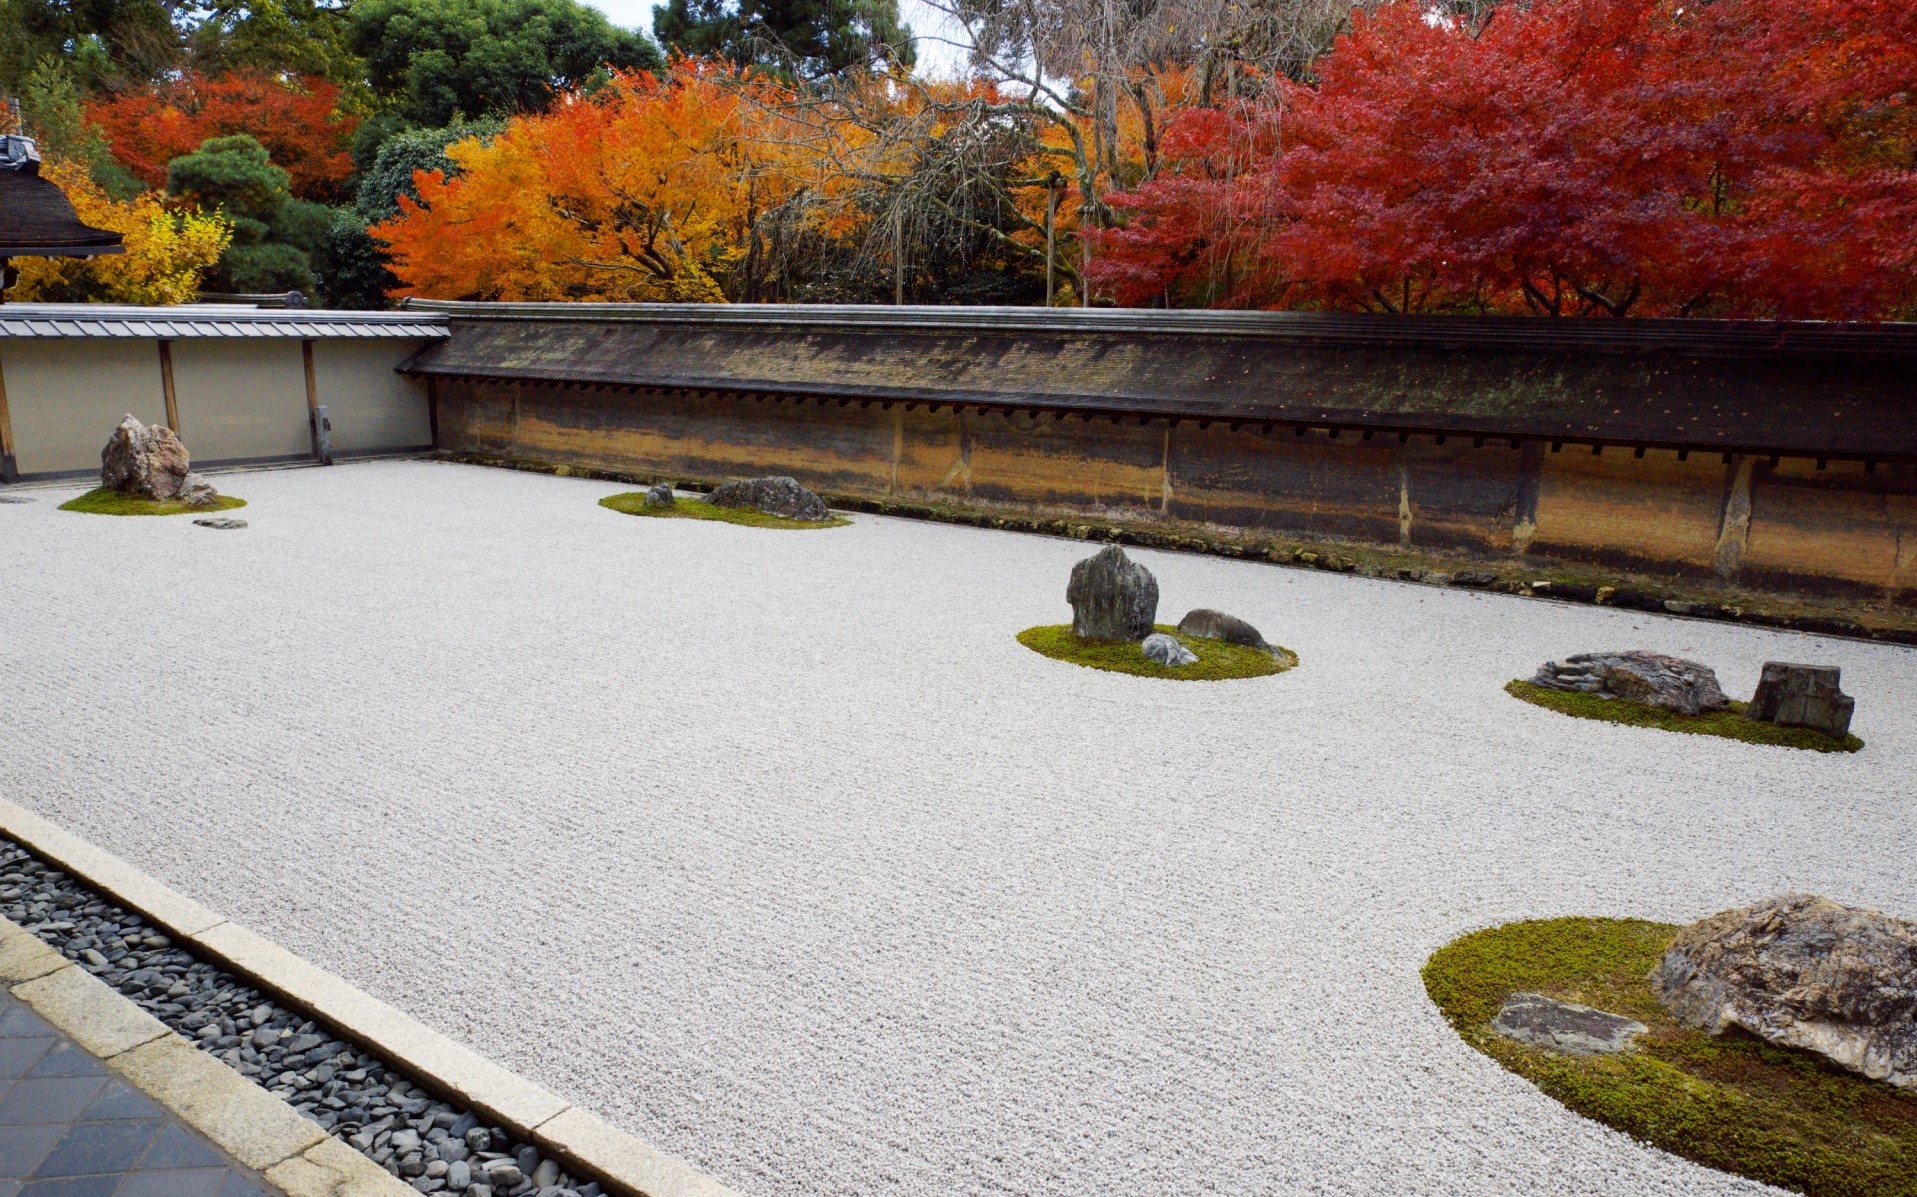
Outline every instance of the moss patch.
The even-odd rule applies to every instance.
[[[755,509],[720,507],[701,500],[678,499],[669,507],[647,506],[644,492],[627,492],[600,499],[600,505],[625,514],[662,518],[681,518],[711,520],[752,527],[803,529],[841,527],[851,522],[837,516],[827,521],[803,521],[769,514]]]
[[[102,487],[60,505],[59,510],[119,516],[155,516],[185,514],[207,514],[246,506],[245,500],[229,495],[221,495],[211,504],[191,505],[175,501],[159,501]]]
[[[1630,919],[1563,918],[1509,924],[1465,936],[1435,953],[1422,971],[1428,994],[1465,1041],[1577,1112],[1695,1162],[1819,1197],[1917,1197],[1917,1095],[1846,1072],[1811,1054],[1774,1046],[1739,1031],[1716,1037],[1678,1025],[1663,1009],[1650,989],[1648,976],[1679,927]],[[1516,1043],[1492,1031],[1489,1024],[1506,997],[1517,991],[1535,991],[1635,1018],[1650,1028],[1633,1051],[1614,1056],[1573,1056]]]
[[[1283,672],[1299,663],[1296,654],[1279,647],[1270,652],[1216,640],[1177,635],[1174,626],[1159,624],[1155,630],[1172,635],[1198,656],[1198,661],[1181,667],[1168,667],[1146,657],[1139,644],[1084,640],[1074,634],[1069,624],[1033,627],[1018,634],[1018,642],[1045,656],[1092,668],[1170,680],[1224,680],[1262,676]]]
[[[1728,710],[1691,716],[1623,699],[1599,697],[1593,694],[1555,691],[1519,679],[1506,684],[1506,692],[1524,701],[1568,715],[1635,726],[1648,727],[1689,734],[1713,735],[1748,742],[1827,752],[1857,752],[1865,743],[1855,735],[1848,735],[1840,741],[1813,729],[1781,726],[1747,718],[1744,713],[1749,704],[1733,701]]]

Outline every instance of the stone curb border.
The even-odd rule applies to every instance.
[[[415,1190],[331,1136],[322,1127],[176,1033],[13,921],[0,917],[0,985],[134,1086],[291,1197],[416,1197]]]
[[[0,799],[0,833],[163,929],[179,947],[209,960],[383,1057],[389,1065],[470,1108],[627,1197],[741,1197],[732,1189],[493,1062],[279,946],[163,885],[141,871],[14,803]],[[215,1069],[301,1125],[299,1137],[285,1127],[262,1151],[304,1136],[300,1149],[274,1157],[304,1189],[293,1187],[194,1118],[195,1104],[175,1106],[181,1115],[250,1167],[260,1168],[294,1197],[418,1197],[416,1192],[244,1077],[183,1039],[17,925],[7,922],[0,938],[0,982],[138,1086],[164,1102],[173,1100],[164,1076],[150,1082],[117,1063],[125,1055],[134,1069],[176,1063],[181,1076],[212,1077]],[[85,1002],[97,1010],[104,996],[127,1007],[110,1023],[139,1028],[103,1038],[99,1020],[77,1030],[23,992],[39,979],[68,972],[76,979],[56,983],[76,991],[99,990]],[[353,1179],[342,1158],[350,1157],[388,1187]],[[213,1097],[208,1115],[226,1133],[220,1100]],[[182,1100],[213,1081],[181,1081]]]

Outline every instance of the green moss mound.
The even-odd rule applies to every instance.
[[[191,505],[175,501],[160,501],[101,487],[60,505],[59,510],[118,516],[158,516],[182,514],[207,514],[247,506],[245,500],[229,495],[221,495],[211,504]]]
[[[1298,657],[1287,649],[1277,648],[1269,652],[1216,640],[1181,636],[1172,625],[1155,625],[1157,631],[1171,634],[1199,657],[1196,662],[1180,667],[1168,667],[1146,657],[1139,644],[1084,640],[1074,634],[1070,625],[1035,626],[1018,634],[1017,641],[1044,656],[1091,668],[1169,680],[1225,680],[1263,676],[1284,672],[1298,664]]]
[[[825,521],[804,521],[773,515],[754,509],[721,507],[699,500],[678,499],[669,507],[647,506],[644,492],[627,492],[602,498],[599,505],[625,514],[661,518],[680,518],[710,520],[752,527],[798,529],[830,528],[848,525],[851,521],[838,517]]]
[[[1681,1026],[1664,1011],[1650,989],[1648,976],[1679,927],[1637,920],[1579,917],[1513,923],[1467,935],[1433,954],[1422,973],[1428,994],[1465,1041],[1573,1110],[1667,1151],[1718,1169],[1819,1197],[1917,1197],[1917,1095],[1849,1073],[1809,1053],[1774,1046],[1737,1031],[1716,1037]],[[1505,1039],[1489,1026],[1506,997],[1517,991],[1535,991],[1635,1018],[1650,1029],[1636,1040],[1636,1050],[1609,1057],[1560,1054]]]
[[[1855,752],[1864,747],[1864,741],[1852,734],[1839,741],[1813,729],[1782,726],[1745,718],[1746,703],[1733,701],[1728,710],[1691,716],[1627,700],[1552,690],[1516,679],[1505,686],[1506,692],[1524,701],[1571,716],[1691,734],[1711,735],[1754,743],[1826,752]]]

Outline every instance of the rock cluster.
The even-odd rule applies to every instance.
[[[1640,1022],[1583,1005],[1553,999],[1534,992],[1518,992],[1507,998],[1492,1023],[1493,1029],[1504,1036],[1536,1046],[1576,1054],[1615,1054],[1629,1049],[1634,1038],[1649,1029]]]
[[[1195,638],[1216,639],[1227,643],[1269,651],[1271,647],[1254,626],[1239,618],[1210,609],[1199,608],[1191,611],[1177,624],[1179,634]]]
[[[196,506],[210,505],[218,499],[218,493],[204,478],[190,470],[187,450],[176,434],[165,425],[145,425],[128,413],[102,449],[102,487],[160,501],[174,501]]]
[[[726,483],[714,489],[706,500],[716,506],[755,509],[768,514],[801,521],[822,522],[832,518],[822,499],[788,475],[739,480]]]
[[[1178,667],[1196,662],[1198,657],[1173,636],[1163,633],[1155,632],[1142,640],[1141,650],[1148,659],[1169,667]]]
[[[1691,716],[1726,708],[1729,704],[1711,668],[1695,662],[1642,650],[1580,654],[1542,665],[1532,680],[1533,685],[1559,691],[1592,693],[1609,698],[1621,698]]]
[[[1705,919],[1682,930],[1651,975],[1653,991],[1680,1022],[1715,1034],[1737,1026],[1770,1042],[1812,1051],[1847,1069],[1908,1089],[1917,1089],[1917,922],[1893,918],[1871,909],[1848,907],[1818,896],[1793,892]]]
[[[532,1145],[516,1142],[504,1129],[428,1094],[366,1050],[331,1036],[326,1029],[174,945],[159,929],[0,838],[0,914],[19,924],[174,1030],[273,1093],[422,1194],[442,1193],[449,1197],[601,1197],[598,1182],[580,1183]]]
[[[1147,568],[1130,560],[1121,548],[1111,545],[1092,557],[1079,561],[1072,570],[1066,597],[1074,611],[1073,632],[1083,639],[1119,642],[1139,642],[1153,634],[1158,597],[1157,581]]]
[[[1781,725],[1810,728],[1840,740],[1847,734],[1854,710],[1854,698],[1842,693],[1840,686],[1841,671],[1839,667],[1767,662],[1762,665],[1761,678],[1746,713],[1749,718]]]

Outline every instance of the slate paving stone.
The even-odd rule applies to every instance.
[[[151,1100],[111,1074],[100,1061],[9,995],[0,991],[0,1197],[279,1197],[257,1174],[243,1168]]]
[[[27,1075],[54,1044],[53,1038],[29,1037],[24,1038],[0,1040],[0,1079],[11,1080]]]
[[[70,1042],[52,1047],[26,1075],[33,1077],[58,1076],[65,1077],[106,1076],[107,1070],[95,1057]]]

